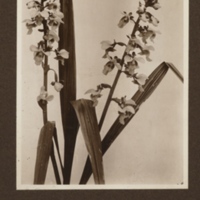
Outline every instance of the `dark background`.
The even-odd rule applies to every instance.
[[[185,200],[196,200],[200,199],[200,180],[199,176],[200,166],[200,158],[199,154],[200,150],[200,146],[199,142],[200,136],[200,124],[199,120],[200,106],[199,100],[200,92],[199,86],[200,84],[199,80],[200,68],[199,64],[200,58],[199,52],[200,46],[200,31],[199,33],[200,25],[200,14],[199,10],[200,6],[200,1],[194,0],[190,0],[190,34],[190,50],[189,54],[190,58],[189,63],[189,190],[83,190],[71,190],[66,191],[60,190],[28,191],[17,191],[16,188],[16,68],[16,63],[17,59],[16,52],[16,0],[0,0],[0,66],[0,103],[1,107],[0,112],[0,199],[3,200],[54,200],[64,200],[71,199],[75,200],[80,199],[91,199],[98,200],[103,199],[116,200],[120,199],[143,200],[147,199],[158,200]]]

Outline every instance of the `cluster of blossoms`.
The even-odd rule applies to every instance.
[[[46,21],[47,23],[51,28],[51,30],[55,30],[59,27],[60,23],[63,23],[62,19],[64,16],[62,12],[60,12],[60,5],[59,1],[55,0],[49,0],[48,2],[44,1],[41,2],[32,0],[34,1],[31,1],[26,4],[28,9],[30,10],[31,19],[27,19],[23,21],[26,22],[26,26],[28,30],[28,34],[30,34],[33,32],[33,28],[37,27],[41,25]]]
[[[143,87],[145,84],[148,77],[144,74],[140,74],[136,71],[139,69],[139,63],[144,63],[146,58],[148,62],[152,61],[150,57],[151,51],[155,50],[152,45],[148,45],[149,41],[153,43],[156,35],[161,33],[158,31],[153,29],[152,26],[158,26],[159,20],[155,17],[148,11],[148,6],[156,10],[160,8],[160,5],[157,0],[140,0],[137,12],[138,16],[138,20],[136,22],[132,13],[123,12],[123,17],[119,20],[118,27],[121,28],[125,27],[129,22],[135,23],[134,31],[135,32],[128,36],[128,44],[121,42],[113,42],[106,40],[101,42],[101,47],[105,52],[103,58],[108,60],[104,66],[103,73],[105,76],[112,71],[116,67],[119,71],[123,73],[129,78],[131,78],[133,83],[138,85],[138,89],[142,92],[144,91]],[[128,100],[124,97],[120,99],[115,98],[114,101],[119,105],[120,109],[119,113],[120,117],[120,123],[124,124],[124,120],[134,114],[134,108],[135,104],[132,100]],[[86,92],[91,94],[91,98],[94,103],[94,107],[98,104],[97,98],[101,98],[101,88],[96,90],[90,90]],[[114,55],[109,55],[116,52],[115,46],[125,47],[124,54],[121,59]],[[141,21],[143,25],[140,24]]]
[[[30,1],[26,4],[28,9],[30,10],[30,19],[23,20],[25,23],[28,30],[27,34],[29,35],[33,33],[33,30],[37,28],[39,32],[43,33],[43,37],[41,41],[39,41],[37,45],[31,45],[30,49],[33,53],[33,57],[36,65],[42,66],[46,74],[50,69],[55,73],[55,79],[52,83],[56,91],[60,91],[63,87],[62,81],[58,81],[57,74],[55,70],[51,69],[47,63],[45,62],[45,58],[47,59],[51,54],[51,52],[55,54],[54,58],[59,61],[64,65],[64,60],[69,58],[69,53],[64,49],[60,50],[53,45],[58,43],[60,39],[58,35],[58,27],[63,23],[64,14],[60,10],[60,4],[59,0],[41,0],[41,2],[33,0],[34,1]],[[40,94],[37,100],[40,101],[48,101],[53,99],[48,97],[46,89],[45,91],[45,86],[42,86]]]

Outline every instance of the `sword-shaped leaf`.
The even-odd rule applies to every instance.
[[[51,158],[52,164],[55,176],[56,182],[57,184],[61,184],[61,181],[58,168],[56,160],[54,150],[54,146],[52,141],[52,145]]]
[[[61,90],[60,95],[61,107],[62,121],[64,133],[64,171],[63,169],[64,175],[64,184],[70,184],[71,171],[73,160],[75,144],[79,126],[77,118],[74,110],[70,102],[76,100],[76,69],[75,46],[74,24],[73,11],[73,5],[72,0],[60,0],[61,6],[61,10],[64,14],[64,20],[63,18],[64,24],[60,24],[59,34],[60,40],[59,45],[59,49],[66,49],[69,53],[69,58],[64,62],[64,66],[59,62],[59,76],[60,80],[64,81],[64,88]]]
[[[93,172],[95,184],[103,184],[105,183],[104,178],[103,164],[102,155],[101,138],[100,137],[97,119],[95,109],[92,105],[93,105],[93,101],[81,99],[76,101],[72,102],[72,104],[76,112],[80,125],[82,131],[86,146],[89,156],[89,162],[91,163],[91,167]]]
[[[37,153],[35,168],[34,180],[34,184],[44,184],[46,176],[48,164],[49,162],[49,158],[52,152],[52,140],[54,132],[55,124],[56,123],[51,122],[47,122],[42,128],[40,134],[38,142]]]
[[[57,133],[57,130],[55,126],[53,138],[55,143],[56,148],[58,156],[58,157],[60,164],[61,169],[63,177],[64,177],[64,173],[63,175],[64,171],[63,166],[61,158],[60,150],[59,145]]]
[[[142,93],[139,89],[133,96],[132,99],[137,105],[137,108],[135,114],[133,114],[130,118],[126,119],[124,125],[120,123],[119,118],[120,117],[117,118],[107,133],[102,142],[102,153],[104,156],[104,154],[115,140],[118,136],[123,130],[135,115],[139,109],[139,108],[144,101],[151,95],[162,80],[166,74],[169,68],[173,68],[174,70],[172,71],[176,71],[176,75],[182,80],[183,83],[183,78],[178,70],[173,65],[169,63],[163,62],[153,71],[146,82],[147,83],[143,86],[144,90]],[[87,158],[83,173],[80,182],[80,184],[86,184],[89,179],[92,172],[91,167],[89,160],[89,158]]]

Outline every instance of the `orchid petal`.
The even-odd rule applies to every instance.
[[[37,98],[38,103],[41,99],[42,100],[40,95],[38,96],[37,97]]]
[[[35,45],[31,45],[30,48],[31,51],[34,52],[39,52],[40,51]]]
[[[32,34],[33,30],[32,28],[29,28],[27,33],[28,35]]]
[[[134,100],[130,99],[129,100],[125,100],[125,104],[130,105],[134,105],[135,107],[136,104]]]
[[[93,93],[92,94],[92,95],[98,97],[98,98],[101,97],[101,93],[100,95],[101,91],[102,90],[97,90]]]
[[[155,50],[153,46],[146,46],[145,45],[144,50],[150,50],[154,51]]]
[[[137,82],[141,85],[143,85],[147,82],[145,81],[149,78],[147,76],[143,74],[140,74],[136,76]]]
[[[63,87],[64,87],[63,84],[59,83],[60,82],[55,82],[54,87],[57,92],[60,92]]]
[[[34,57],[35,63],[37,65],[41,65],[44,57],[44,53],[42,52],[37,52]]]
[[[31,2],[26,3],[28,9],[30,9],[34,7],[35,6],[35,2],[33,1],[29,1]]]
[[[130,62],[134,59],[129,55],[126,55],[124,58],[125,62]]]
[[[45,51],[47,52],[43,52],[46,56],[50,56],[51,52],[49,51]]]
[[[132,39],[133,42],[141,47],[143,47],[143,45],[139,39],[135,37],[135,38]]]
[[[154,26],[158,26],[159,20],[156,18],[152,16],[151,19],[150,24],[151,22]]]
[[[151,61],[153,61],[148,57],[150,56],[150,52],[147,50],[143,50],[143,51],[138,54],[141,55],[145,55],[146,56],[146,60],[150,62]]]
[[[146,59],[149,63],[150,62],[153,60],[150,58],[150,54],[146,54]]]
[[[93,102],[93,107],[96,107],[98,105],[98,101],[96,97],[91,97],[91,99]]]
[[[52,20],[57,22],[60,23],[64,23],[63,20],[59,17],[54,17],[56,18],[52,18]]]
[[[108,73],[112,71],[115,65],[113,61],[108,61],[110,62],[106,63],[106,65],[105,65],[103,70],[103,74],[107,75]],[[111,57],[110,59],[112,60]]]
[[[53,37],[57,43],[58,41],[59,43],[60,38],[59,37],[53,30],[49,30],[49,31],[48,35]]]
[[[125,110],[127,112],[132,113],[130,114],[135,114],[135,109],[131,106],[126,106],[122,109]]]
[[[65,62],[64,59],[62,59],[60,60],[62,65],[64,66]]]
[[[40,60],[36,61],[35,59],[35,64],[39,66],[40,64],[41,66],[42,61],[41,60],[39,61]]]
[[[130,63],[132,64],[129,64],[126,71],[132,76],[135,74],[135,69],[139,68],[138,67],[137,65]]]
[[[119,115],[119,121],[123,126],[125,123],[125,119],[129,117],[127,116],[126,115],[122,113],[122,114]]]
[[[152,7],[156,10],[162,7],[160,5],[159,3],[155,3]]]
[[[63,17],[64,19],[64,15],[61,11],[57,10],[54,14],[56,14],[54,15],[62,19]]]
[[[123,28],[129,21],[129,17],[127,16],[125,16],[121,18],[118,24],[119,29],[120,28]]]
[[[63,49],[59,51],[59,55],[64,58],[67,59],[69,58],[69,52],[64,49]]]
[[[123,69],[122,68],[120,64],[119,63],[115,63],[115,65],[118,69],[119,70]]]
[[[45,91],[45,86],[42,86],[40,90],[40,93],[44,93]]]
[[[31,8],[30,14],[31,18],[35,18],[39,13],[39,11],[37,9],[33,8],[32,10]]]
[[[21,22],[23,23],[31,23],[33,21],[29,19],[26,19]]]
[[[138,62],[145,63],[145,62],[144,58],[140,57],[134,57],[134,60]]]
[[[40,15],[46,19],[49,17],[49,13],[45,10],[44,9],[41,13],[40,11]]]
[[[113,70],[112,69],[112,68],[107,67],[109,66],[104,66],[103,73],[105,75],[106,75]]]
[[[97,91],[93,89],[90,89],[86,91],[85,94],[91,94],[89,93],[93,94]]]
[[[144,92],[144,88],[140,85],[138,85],[138,90],[139,88],[140,92]]]
[[[127,45],[126,48],[126,53],[129,53],[130,51],[134,50],[134,47],[130,45]]]
[[[101,43],[101,47],[104,51],[105,50],[111,47],[112,46],[112,42],[108,41],[102,41]]]
[[[140,20],[144,22],[147,22],[146,14],[145,13],[140,15]]]
[[[53,100],[54,96],[52,95],[50,95],[46,97],[46,100],[49,101]]]

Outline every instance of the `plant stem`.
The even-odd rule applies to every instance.
[[[47,85],[48,79],[47,72],[46,67],[47,69],[47,65],[45,64],[44,67],[44,72],[43,73],[44,77],[43,84],[45,88],[46,92],[47,90]],[[48,120],[48,115],[47,111],[48,107],[47,109],[47,102],[43,108],[43,120],[44,124],[46,124]],[[45,55],[45,63],[46,63],[47,63],[47,61],[48,57],[47,59]]]
[[[115,78],[112,86],[109,93],[104,109],[102,113],[102,115],[99,122],[99,130],[101,130],[103,124],[108,110],[109,106],[111,102],[112,97],[116,87],[121,74],[121,70],[118,70],[118,71]],[[135,36],[136,30],[137,32],[139,25],[140,19],[138,16],[138,18],[133,29],[132,34],[131,32],[131,37]],[[124,59],[126,54],[126,50],[125,50],[121,60],[120,64],[122,67],[124,63]]]
[[[48,89],[48,72],[49,68],[48,63],[48,57],[46,54],[44,59],[43,78],[43,87],[44,85],[46,92]],[[43,120],[44,124],[46,124],[48,120],[48,114],[47,110],[48,112],[47,102],[43,108]],[[46,35],[47,31],[47,26],[46,21],[43,21],[44,32],[44,36]],[[46,51],[47,48],[47,40],[44,39],[44,47]]]

